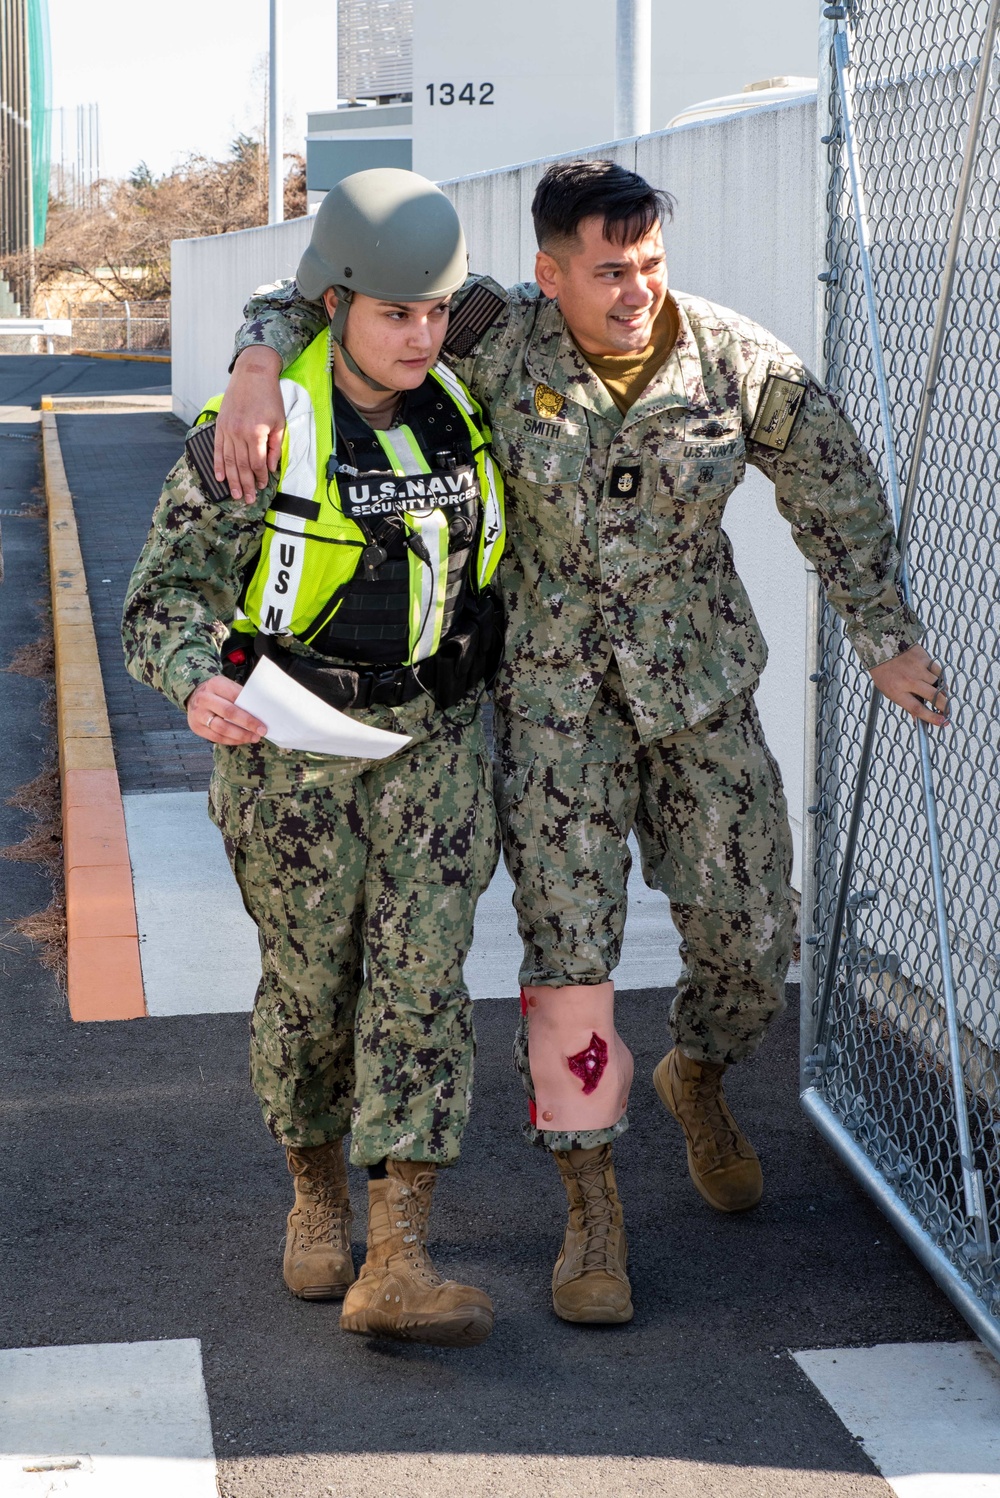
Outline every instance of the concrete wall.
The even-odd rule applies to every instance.
[[[210,396],[225,388],[235,331],[242,321],[242,309],[251,291],[258,286],[293,274],[312,230],[313,220],[308,217],[276,225],[197,239],[173,241],[171,258],[172,270],[171,328],[173,409],[185,421],[192,422]]]
[[[815,104],[773,105],[716,123],[688,125],[639,139],[602,146],[580,154],[610,156],[670,191],[677,200],[676,218],[667,235],[672,286],[734,308],[764,324],[813,364],[817,363],[815,208]],[[766,731],[782,769],[791,810],[798,862],[801,840],[805,638],[805,569],[785,523],[776,512],[771,485],[753,470],[732,499],[725,519],[739,566],[771,651],[758,699]],[[173,245],[174,410],[190,420],[208,395],[222,387],[243,300],[254,286],[292,273],[311,226],[310,220]],[[444,183],[465,221],[473,267],[507,283],[531,278],[535,249],[528,210],[534,187],[548,162],[540,161]]]

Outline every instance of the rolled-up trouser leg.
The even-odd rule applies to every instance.
[[[369,772],[371,854],[366,877],[364,931],[366,973],[357,1014],[357,1093],[352,1122],[351,1161],[362,1166],[387,1158],[447,1164],[457,1158],[469,1108],[474,1048],[471,1000],[463,978],[463,965],[471,945],[476,902],[493,875],[499,850],[490,765],[479,717],[468,725],[445,723],[434,737]]]
[[[780,772],[766,745],[752,695],[745,693],[700,725],[654,744],[640,766],[642,797],[636,824],[646,882],[669,896],[673,919],[681,935],[684,964],[670,1018],[672,1037],[693,1060],[725,1064],[736,1063],[754,1053],[768,1024],[784,1006],[784,985],[795,932],[790,888],[792,848]]]
[[[563,1005],[558,994],[576,995],[585,1007],[593,1005],[598,990],[612,992],[609,975],[619,962],[626,910],[626,889],[631,860],[627,842],[639,796],[636,756],[639,742],[627,710],[609,685],[603,692],[587,730],[578,740],[529,724],[497,717],[498,802],[506,863],[515,883],[514,901],[525,954],[519,977],[527,995],[536,995],[566,1033],[553,1047],[560,1067],[566,1068],[570,1057],[586,1052],[595,1033],[608,1047],[620,1102],[627,1095],[631,1058],[614,1030],[610,1002],[589,1023],[581,1011],[577,1037],[572,1002]],[[529,1052],[528,1011],[522,1017],[514,1045],[515,1063],[532,1104],[536,1122],[524,1125],[527,1139],[554,1150],[589,1149],[608,1143],[628,1128],[627,1115],[572,1128],[541,1128]],[[582,1084],[578,1102],[602,1106],[611,1093],[583,1097]]]
[[[248,753],[219,754],[210,796],[211,815],[220,827],[245,906],[258,927],[262,972],[251,1022],[250,1074],[267,1126],[281,1143],[311,1149],[348,1132],[354,1089],[354,1017],[362,976],[361,921],[367,851],[364,794],[350,770],[295,784],[269,744]]]
[[[699,725],[642,748],[612,667],[580,739],[498,716],[499,804],[505,856],[516,886],[515,901],[525,952],[521,984],[554,987],[602,983],[619,961],[630,861],[625,838],[635,823],[647,885],[667,893],[682,940],[684,966],[670,1020],[675,1040],[695,1059],[719,1063],[735,1062],[754,1052],[770,1020],[780,1011],[794,928],[790,891],[791,844],[780,774],[763,738],[752,695],[742,694]],[[526,1126],[528,1139],[556,1149],[587,1148],[607,1142],[628,1125],[625,1116],[613,1128],[557,1135]],[[515,1063],[533,1099],[526,1019],[522,1018],[515,1042]]]

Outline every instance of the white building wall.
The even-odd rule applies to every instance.
[[[653,126],[663,127],[682,110],[702,100],[741,91],[747,84],[778,76],[817,76],[818,28],[822,6],[809,4],[806,0],[767,0],[766,5],[747,4],[747,0],[713,0],[706,4],[667,5],[653,0],[651,113]],[[756,162],[753,172],[766,175],[767,162]]]
[[[815,104],[769,106],[715,124],[695,124],[577,154],[612,157],[670,191],[677,200],[677,217],[666,233],[672,286],[730,306],[764,324],[813,364],[817,363],[815,207]],[[758,699],[765,729],[782,769],[791,810],[798,870],[801,843],[805,641],[805,569],[787,526],[775,510],[771,485],[752,469],[727,509],[726,528],[733,540],[736,558],[771,651]],[[247,293],[256,285],[293,272],[312,225],[306,220],[202,240],[175,242],[173,249],[174,410],[191,420],[207,396],[224,386],[233,337]],[[537,162],[445,183],[465,222],[473,267],[507,283],[532,277],[535,250],[529,210],[534,187],[548,162]]]
[[[414,169],[437,181],[582,148],[609,138],[613,134],[616,6],[608,0],[505,0],[503,7],[469,4],[469,0],[419,0],[413,12],[413,89]],[[713,0],[712,4],[679,5],[653,0],[651,32],[651,128],[661,131],[679,111],[700,101],[738,92],[750,83],[782,75],[814,77],[817,71],[818,10],[804,0],[767,0],[766,6],[752,6],[745,0]],[[767,163],[759,162],[754,173],[767,173]]]
[[[173,411],[188,423],[194,420],[209,397],[225,388],[235,332],[243,320],[242,309],[253,288],[294,274],[314,221],[309,217],[223,235],[173,241],[171,251],[172,282],[171,321]]]
[[[536,0],[505,0],[502,13],[491,6],[471,5],[465,0],[420,0],[414,8],[413,65],[413,110],[414,170],[437,180],[579,149],[613,134],[615,6],[607,0],[548,0],[541,10]]]

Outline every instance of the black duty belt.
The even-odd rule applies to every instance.
[[[491,594],[475,599],[434,656],[413,666],[382,669],[356,670],[339,665],[324,666],[285,649],[274,635],[257,634],[253,642],[256,656],[268,658],[318,698],[341,710],[382,705],[396,708],[424,694],[432,698],[439,709],[455,706],[467,692],[485,680],[491,682],[499,665],[502,641],[498,610]],[[233,635],[223,654],[225,670],[229,645],[239,642],[238,654],[243,655],[246,636]]]

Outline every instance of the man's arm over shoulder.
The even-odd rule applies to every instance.
[[[773,480],[778,508],[790,522],[796,544],[818,572],[830,602],[843,619],[849,637],[863,665],[870,670],[888,662],[919,641],[924,631],[918,618],[904,601],[897,586],[899,558],[892,518],[875,469],[852,426],[834,399],[791,350],[760,329],[760,335],[743,382],[743,414],[748,460]]]
[[[218,503],[208,498],[189,457],[182,456],[166,479],[145,546],[133,571],[124,606],[122,634],[127,669],[136,679],[159,690],[183,710],[194,689],[221,672],[221,653],[239,597],[243,567],[259,543],[261,521],[274,483],[250,506],[229,499]]]
[[[244,323],[237,332],[230,372],[236,360],[245,350],[256,347],[269,347],[280,356],[282,369],[287,368],[328,324],[329,320],[323,302],[310,302],[302,296],[294,279],[286,279],[256,289],[244,308]]]
[[[305,300],[293,278],[258,288],[244,307],[244,322],[236,335],[233,362],[247,349],[264,346],[279,354],[284,370],[330,322],[323,303]],[[443,352],[462,379],[464,363],[482,356],[489,356],[508,329],[510,317],[532,289],[537,297],[537,288],[525,285],[508,291],[490,277],[472,274],[452,298],[450,324]]]
[[[284,423],[284,411],[279,388],[280,375],[330,322],[323,302],[310,302],[301,295],[294,278],[259,287],[244,308],[244,322],[236,334],[228,384],[216,428],[215,472],[218,480],[228,482],[234,498],[251,500],[254,493],[263,489],[279,463]]]
[[[247,319],[236,338],[235,366],[216,425],[216,476],[227,480],[234,496],[248,498],[264,487],[269,473],[278,466],[285,416],[278,385],[281,373],[328,323],[324,306],[302,299],[293,280],[259,289],[245,309]],[[510,293],[489,277],[470,276],[454,297],[448,335],[443,352],[446,360],[477,398],[487,405],[504,361],[503,350],[516,342],[515,335],[531,305],[537,305],[537,288],[517,287]]]

